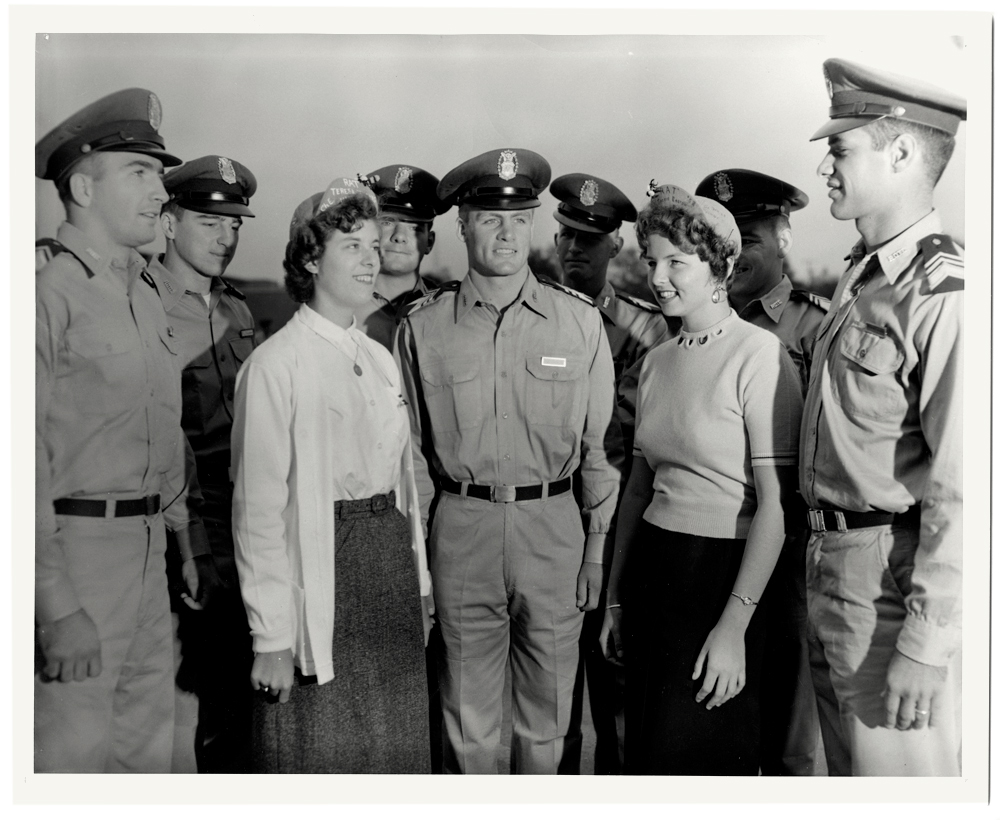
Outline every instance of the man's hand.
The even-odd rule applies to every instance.
[[[902,730],[921,729],[926,725],[935,726],[934,701],[944,688],[947,677],[947,667],[938,667],[919,663],[895,651],[888,667],[885,689],[883,693],[885,701],[885,714],[884,727]]]
[[[64,682],[85,680],[88,676],[97,677],[101,672],[101,645],[96,627],[83,608],[55,621],[37,625],[37,634],[39,643],[45,662],[42,672],[43,678],[49,681],[59,680]]]
[[[183,562],[181,569],[182,577],[188,590],[188,594],[182,593],[181,597],[186,605],[195,610],[202,610],[207,606],[217,588],[222,585],[213,558],[210,554],[196,556]]]
[[[582,565],[577,580],[577,596],[576,605],[582,611],[590,611],[597,608],[601,591],[603,586],[604,571],[602,563],[585,561]]]
[[[599,642],[605,659],[616,666],[624,666],[624,648],[621,623],[623,609],[619,606],[612,607],[606,607],[601,631],[599,637]]]
[[[427,647],[429,643],[429,636],[434,623],[434,615],[435,609],[432,595],[421,596],[421,605],[424,636],[424,646]]]
[[[281,703],[286,703],[289,699],[293,681],[294,673],[291,649],[281,651],[257,653],[254,660],[251,672],[251,685],[254,690],[261,690],[272,699],[276,699]]]

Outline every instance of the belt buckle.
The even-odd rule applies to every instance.
[[[389,505],[387,495],[378,495],[371,498],[371,511],[378,513],[383,512],[388,509]]]
[[[822,532],[826,531],[825,521],[821,510],[809,509],[808,512],[808,522],[811,529],[815,532]]]
[[[494,503],[510,503],[516,501],[516,487],[511,485],[492,485],[490,488],[490,501]]]

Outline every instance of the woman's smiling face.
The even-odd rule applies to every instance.
[[[375,220],[363,220],[356,229],[348,233],[334,229],[327,238],[323,255],[317,262],[308,263],[305,268],[316,275],[316,289],[337,305],[354,309],[370,302],[374,289],[375,277],[379,270],[379,226]]]
[[[676,246],[666,237],[658,234],[650,234],[643,257],[648,266],[648,284],[655,297],[664,316],[681,317],[685,326],[697,327],[702,321],[702,314],[718,309],[718,303],[712,302],[712,295],[719,283],[713,276],[708,262],[702,261],[695,253],[687,253]]]

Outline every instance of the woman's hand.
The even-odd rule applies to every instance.
[[[605,609],[604,619],[599,638],[600,645],[605,659],[617,666],[624,666],[624,648],[622,640],[622,631],[621,627],[622,611],[621,606],[612,606]]]
[[[286,703],[289,699],[294,675],[291,649],[275,652],[262,652],[255,655],[251,673],[251,683],[254,690],[260,690],[273,697],[277,697],[280,703]]]
[[[714,690],[714,694],[705,706],[709,710],[726,702],[741,692],[746,683],[746,667],[744,634],[743,630],[720,621],[710,633],[705,642],[696,661],[692,678],[696,680],[705,672],[703,683],[695,698],[696,702],[701,703]]]

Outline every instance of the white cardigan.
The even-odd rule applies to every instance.
[[[333,455],[345,444],[335,437],[334,425],[324,422],[331,414],[322,390],[321,356],[337,356],[325,364],[340,363],[339,341],[343,339],[344,368],[352,368],[351,353],[368,367],[375,367],[386,381],[379,391],[386,402],[395,402],[400,390],[399,372],[387,351],[352,328],[349,335],[303,306],[286,326],[254,351],[238,374],[232,435],[233,523],[236,563],[256,653],[292,649],[295,666],[324,683],[334,678],[332,651],[334,620],[334,499],[331,488],[337,485],[339,462]],[[393,409],[402,415],[405,430],[396,496],[397,507],[407,515],[418,564],[421,595],[429,596],[431,586],[413,471],[406,409],[401,403]],[[358,435],[347,446],[373,446]],[[362,456],[374,462],[379,453],[365,450]]]

